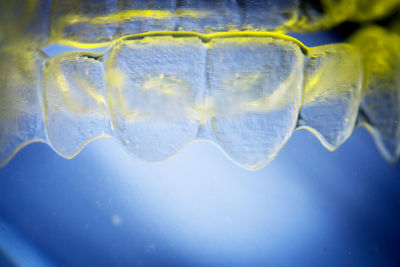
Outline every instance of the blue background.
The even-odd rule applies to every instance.
[[[45,144],[35,143],[21,150],[9,164],[0,170],[0,266],[14,265],[115,266],[189,265],[204,266],[398,266],[400,262],[399,250],[400,234],[400,167],[386,162],[380,155],[367,131],[359,128],[344,145],[334,152],[326,151],[315,137],[305,131],[297,131],[275,160],[262,170],[255,172],[244,170],[228,160],[218,148],[208,143],[194,143],[187,146],[176,156],[161,164],[150,164],[134,158],[116,141],[108,138],[94,141],[72,160],[62,159]],[[334,35],[318,35],[296,36],[310,46],[337,40]]]

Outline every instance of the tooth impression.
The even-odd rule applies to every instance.
[[[363,95],[360,108],[360,124],[364,126],[370,131],[383,155],[390,161],[395,161],[400,155],[400,38],[398,35],[376,26],[371,26],[358,31],[352,38],[351,42],[359,47],[363,59],[365,74],[365,85],[363,89]]]
[[[41,142],[46,142],[46,137],[40,100],[40,86],[41,66],[43,59],[41,55],[28,52],[26,48],[20,48],[12,47],[9,52],[5,49],[0,52],[0,149],[0,166],[5,165],[8,161],[20,148],[29,143],[40,141]]]
[[[45,119],[47,132],[50,143],[58,153],[65,157],[70,158],[80,151],[84,145],[94,138],[101,136],[110,136],[112,135],[105,97],[104,98],[105,90],[104,68],[103,63],[95,59],[98,54],[91,53],[87,54],[76,52],[70,53],[63,53],[49,60],[48,65],[44,72],[43,79],[43,86],[45,103]]]
[[[299,120],[298,127],[307,129],[316,135],[327,149],[333,150],[340,146],[352,133],[355,123],[357,117],[361,94],[362,80],[362,66],[359,54],[355,47],[345,44],[336,44],[321,46],[309,49],[309,59],[306,65],[305,74],[304,97]]]
[[[268,38],[233,38],[231,39],[215,39],[210,46],[209,57],[210,89],[209,93],[212,103],[211,121],[215,132],[216,142],[223,148],[232,159],[242,166],[251,169],[260,169],[273,159],[291,135],[297,121],[301,98],[303,75],[303,54],[297,45],[285,41]]]
[[[152,38],[148,37],[141,40],[126,41],[114,50],[107,62],[107,76],[110,106],[113,125],[119,138],[129,151],[141,158],[151,161],[161,161],[174,154],[184,145],[193,140],[196,136],[204,109],[200,108],[203,100],[205,81],[205,72],[206,48],[198,38],[187,38],[177,39],[170,37],[158,37]]]

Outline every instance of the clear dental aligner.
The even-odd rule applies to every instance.
[[[72,158],[92,139],[103,136],[116,137],[132,154],[149,161],[161,161],[174,154],[186,144],[197,139],[207,139],[221,147],[233,161],[248,169],[260,169],[276,156],[296,128],[305,128],[314,133],[328,149],[335,149],[347,139],[355,127],[357,118],[370,129],[385,156],[394,160],[399,154],[399,127],[396,121],[400,115],[398,102],[399,96],[398,79],[392,65],[399,60],[400,43],[398,35],[391,35],[379,28],[368,28],[354,36],[354,44],[368,38],[369,43],[378,42],[393,48],[385,50],[393,60],[380,62],[380,69],[371,61],[361,58],[374,53],[379,57],[383,47],[371,45],[362,49],[352,44],[336,44],[307,48],[296,39],[281,34],[262,32],[251,32],[204,34],[185,32],[156,32],[128,36],[114,41],[104,53],[80,52],[67,52],[48,58],[37,52],[33,52],[31,60],[22,62],[10,51],[0,55],[11,58],[7,66],[1,65],[6,78],[2,82],[1,98],[0,159],[3,164],[24,144],[34,141],[48,142],[61,156]],[[370,33],[377,30],[380,35]]]
[[[356,126],[363,125],[370,131],[384,156],[389,160],[396,160],[400,153],[400,83],[399,74],[400,45],[399,36],[382,28],[370,26],[355,33],[348,44],[337,44],[308,48],[295,39],[276,32],[288,30],[314,31],[330,27],[346,19],[365,20],[381,16],[399,3],[399,1],[336,1],[324,0],[318,8],[307,1],[231,1],[174,1],[170,2],[126,1],[48,1],[0,3],[0,21],[7,26],[0,29],[0,166],[6,164],[21,147],[32,142],[46,142],[61,155],[69,159],[77,154],[89,141],[102,136],[116,137],[132,154],[149,161],[161,161],[174,154],[186,144],[195,140],[209,140],[222,148],[233,161],[248,169],[260,169],[272,160],[287,141],[295,129],[305,128],[315,134],[326,148],[334,150],[348,138]],[[66,52],[50,58],[40,48],[52,43],[69,44],[82,51]],[[104,53],[83,52],[87,48],[107,47]]]

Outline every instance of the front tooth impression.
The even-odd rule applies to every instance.
[[[45,110],[45,120],[48,138],[51,144],[56,151],[63,156],[69,158],[73,156],[81,150],[84,145],[92,139],[99,136],[112,136],[110,125],[107,106],[104,95],[105,89],[104,68],[102,62],[96,59],[99,54],[88,53],[72,52],[58,55],[48,61],[48,65],[43,74],[43,86]]]
[[[306,65],[305,70],[304,96],[298,126],[300,128],[305,128],[309,130],[317,136],[325,147],[331,150],[335,149],[343,143],[351,134],[357,117],[361,94],[362,82],[362,68],[361,59],[358,52],[355,47],[347,44],[335,44],[309,48],[309,59]]]
[[[182,38],[167,37],[147,37],[141,40],[125,40],[114,49],[107,61],[107,79],[109,94],[110,111],[113,125],[118,137],[127,148],[138,157],[151,161],[161,161],[174,154],[184,145],[196,138],[200,122],[203,118],[204,109],[202,105],[206,80],[206,48],[198,37]]]
[[[29,143],[37,141],[46,142],[46,137],[42,110],[40,100],[40,86],[41,66],[44,59],[40,53],[35,53],[31,52],[25,47],[22,48],[13,46],[12,48],[4,48],[0,50],[0,147],[0,166],[4,165],[20,148]]]
[[[297,121],[302,92],[303,70],[303,54],[298,45],[291,42],[266,37],[252,38],[238,38],[214,39],[211,44],[208,56],[209,66],[209,80],[210,84],[209,93],[212,109],[209,113],[210,114],[216,141],[227,153],[231,158],[242,166],[251,169],[259,169],[265,165],[273,159],[291,135]]]

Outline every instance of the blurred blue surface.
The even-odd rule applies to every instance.
[[[4,168],[0,170],[0,231],[7,232],[6,224],[12,227],[29,247],[42,255],[42,262],[60,264],[65,266],[204,265],[337,266],[397,266],[398,260],[400,193],[400,168],[389,164],[382,159],[365,130],[359,130],[336,152],[328,152],[307,132],[297,132],[275,161],[261,171],[249,172],[233,164],[213,145],[206,143],[192,143],[175,157],[161,164],[149,164],[133,158],[113,139],[100,139],[88,145],[76,158],[69,160],[62,159],[44,144],[34,144],[25,148]],[[0,238],[3,255],[17,255],[16,262],[27,262],[13,251],[13,243]]]
[[[326,151],[315,137],[305,131],[296,132],[287,145],[273,162],[260,171],[250,172],[233,164],[214,146],[208,143],[194,143],[186,147],[176,156],[161,164],[150,164],[131,157],[120,144],[112,139],[99,139],[89,144],[78,156],[71,160],[62,159],[45,144],[33,144],[23,149],[0,172],[0,266],[44,266],[48,265],[79,266],[152,266],[157,265],[190,266],[399,266],[400,218],[400,166],[387,163],[380,155],[365,129],[358,129],[348,141],[335,152]],[[333,40],[322,35],[299,38],[309,45],[318,45]]]

